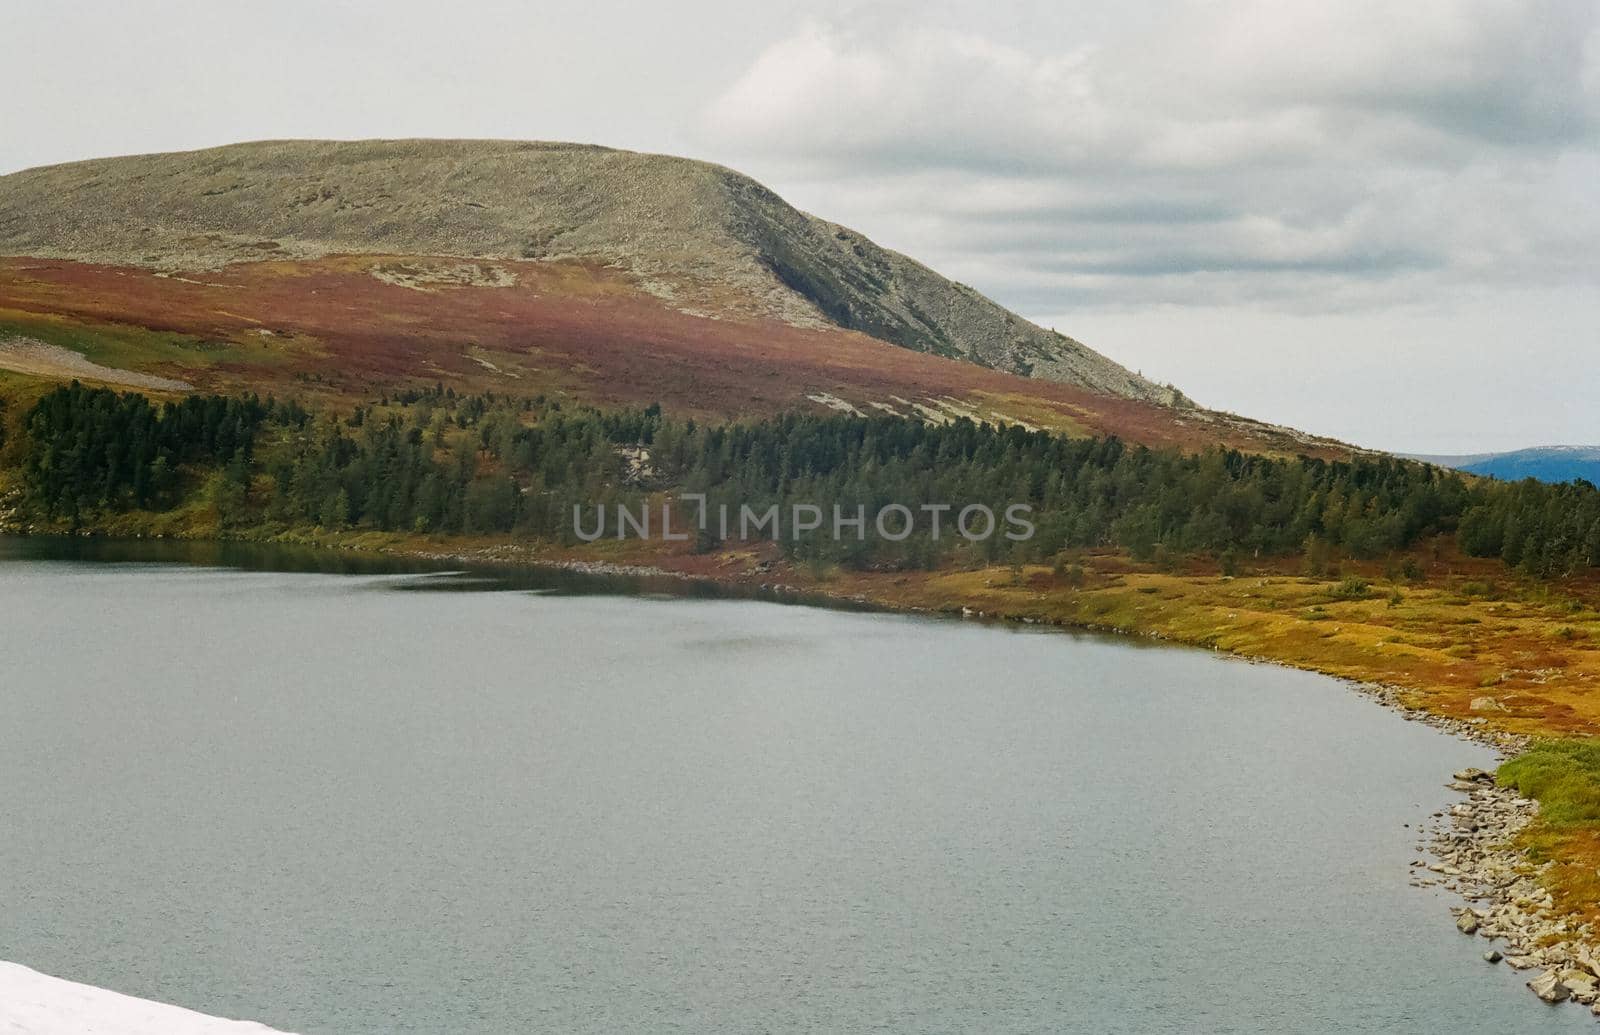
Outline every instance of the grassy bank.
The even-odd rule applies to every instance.
[[[1540,880],[1553,894],[1560,911],[1581,915],[1590,920],[1600,919],[1600,740],[1567,738],[1542,741],[1500,767],[1498,781],[1540,802],[1539,817],[1522,836],[1521,844],[1532,864],[1550,864]]]

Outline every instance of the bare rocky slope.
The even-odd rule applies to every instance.
[[[912,349],[1121,397],[1184,407],[1191,404],[1178,390],[1148,381],[1072,339],[1038,327],[973,291],[846,228],[803,213],[746,176],[710,163],[575,144],[497,141],[398,140],[353,142],[285,141],[241,144],[199,151],[104,159],[40,168],[0,177],[0,255],[44,257],[168,271],[213,270],[236,263],[345,254],[405,255],[584,261],[624,269],[650,291],[686,311],[710,315],[771,316],[799,326],[840,326]]]

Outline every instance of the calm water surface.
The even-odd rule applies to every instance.
[[[66,978],[303,1033],[712,1031],[1119,1032],[1439,1032],[1592,1030],[1584,1010],[1543,1008],[1510,971],[1479,961],[1487,943],[1455,934],[1444,895],[1407,886],[1415,826],[1450,797],[1440,784],[1455,767],[1490,764],[1488,752],[1402,720],[1321,677],[1122,641],[741,601],[576,594],[573,580],[260,570],[61,557],[61,544],[0,540],[0,956]],[[331,562],[278,554],[277,566],[306,569]],[[268,569],[273,554],[220,556]]]

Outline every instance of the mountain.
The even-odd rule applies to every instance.
[[[847,228],[800,212],[750,178],[709,163],[574,144],[408,140],[347,142],[283,141],[71,163],[0,176],[0,379],[87,380],[153,392],[257,390],[347,406],[405,384],[447,384],[460,390],[562,398],[603,406],[661,404],[688,415],[729,418],[804,409],[899,415],[939,422],[965,417],[1191,449],[1217,445],[1281,454],[1349,455],[1344,444],[1196,406],[1175,389],[1150,382],[1071,339],[1040,327]]]
[[[1412,458],[1463,471],[1510,481],[1531,478],[1548,482],[1560,482],[1581,479],[1600,485],[1600,446],[1548,446],[1500,453],[1432,456],[1417,455]]]
[[[1186,401],[1176,391],[1150,382],[1063,335],[1047,331],[850,229],[804,214],[749,177],[710,163],[582,145],[532,142],[404,140],[355,142],[293,141],[242,144],[194,152],[105,159],[29,170],[0,179],[0,254],[46,257],[167,271],[216,271],[235,263],[362,254],[593,262],[631,273],[643,287],[689,312],[776,318],[797,327],[842,327],[911,349],[1122,397],[1174,404]]]

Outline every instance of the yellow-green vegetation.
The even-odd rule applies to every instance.
[[[1278,661],[1339,676],[1401,687],[1412,705],[1459,718],[1478,718],[1493,728],[1540,735],[1600,732],[1600,639],[1600,620],[1590,588],[1578,585],[1558,589],[1545,582],[1504,576],[1494,599],[1466,596],[1460,587],[1483,562],[1432,562],[1426,579],[1389,586],[1376,574],[1365,596],[1354,595],[1351,578],[1312,578],[1267,570],[1230,577],[1207,573],[1165,573],[1102,553],[1058,570],[1038,565],[893,576],[838,574],[839,585],[908,606],[938,609],[965,606],[993,615],[1105,628]]]
[[[1500,767],[1498,777],[1500,783],[1512,787],[1525,796],[1538,799],[1541,804],[1539,823],[1550,830],[1564,830],[1600,824],[1600,740],[1571,738],[1542,741]]]
[[[1521,836],[1520,843],[1532,861],[1551,864],[1541,879],[1557,900],[1558,908],[1600,921],[1600,768],[1600,741],[1592,739],[1556,739],[1536,743],[1528,751],[1500,766],[1498,781],[1540,802],[1539,816]]]

